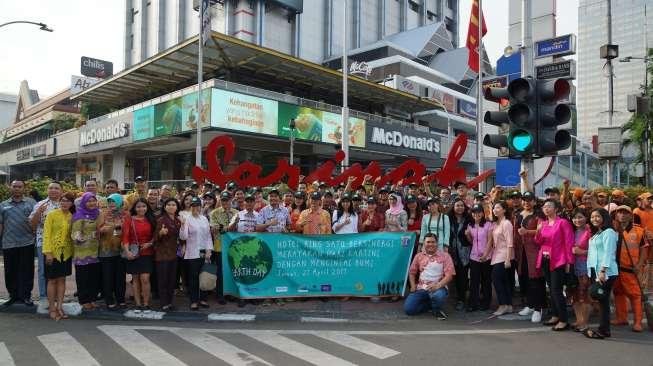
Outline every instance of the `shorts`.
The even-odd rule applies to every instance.
[[[130,274],[152,273],[153,269],[153,260],[151,255],[146,256],[140,256],[133,260],[126,260],[126,273]]]
[[[68,260],[63,260],[63,254],[60,259],[54,258],[51,264],[47,264],[44,259],[45,264],[44,269],[45,279],[54,279],[69,276],[72,274],[72,257],[67,259]]]

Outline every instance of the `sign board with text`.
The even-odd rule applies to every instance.
[[[535,42],[534,48],[535,58],[554,56],[561,56],[575,54],[576,50],[576,36],[573,34],[569,34],[563,36],[542,40]]]
[[[598,130],[598,153],[600,158],[615,158],[621,156],[621,150],[622,132],[621,127],[599,127]]]
[[[132,136],[131,131],[134,115],[133,111],[120,115],[93,122],[88,123],[80,128],[79,137],[79,153],[85,153],[109,149],[118,147],[132,142]]]
[[[81,92],[85,90],[95,84],[101,81],[99,78],[79,76],[71,75],[71,83],[70,88],[71,94],[76,94]]]
[[[82,75],[90,77],[102,78],[103,79],[113,75],[113,65],[111,62],[92,58],[83,56],[81,58],[81,71]]]
[[[572,79],[576,79],[576,62],[573,60],[565,60],[565,61],[536,66],[535,68],[536,74],[536,79],[552,79],[557,78]]]
[[[375,151],[404,154],[408,156],[435,159],[439,159],[441,146],[440,136],[395,124],[383,124],[368,120],[366,128],[366,146],[368,150]]]

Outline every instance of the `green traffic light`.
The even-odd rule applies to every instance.
[[[526,131],[522,130],[518,130],[513,133],[510,137],[510,143],[515,150],[521,152],[525,152],[529,150],[532,145],[534,140],[533,136]]]

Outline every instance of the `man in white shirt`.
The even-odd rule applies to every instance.
[[[245,209],[238,212],[238,215],[234,216],[229,226],[229,231],[235,231],[240,233],[255,232],[259,214],[254,210],[255,200],[254,196],[250,194],[245,196]]]

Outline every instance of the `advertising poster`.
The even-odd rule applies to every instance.
[[[154,108],[154,136],[162,136],[179,133],[183,130],[181,129],[182,123],[182,96],[156,105]]]
[[[133,140],[136,141],[148,139],[154,137],[154,106],[149,106],[138,110],[133,113],[134,118],[133,121],[134,126],[133,131]]]
[[[261,98],[226,91],[218,89],[213,89],[211,107],[211,126],[219,128],[236,130],[271,135],[277,135],[278,127],[278,102]]]
[[[415,233],[384,233],[372,233],[333,235],[307,235],[260,233],[225,233],[222,238],[222,258],[224,282],[224,294],[246,299],[254,298],[339,296],[378,297],[399,296],[404,293],[408,269],[415,241]]]
[[[342,119],[341,114],[337,114],[328,112],[324,112],[322,135],[322,142],[337,144],[342,144]],[[366,121],[358,118],[350,117],[349,120],[349,146],[365,147],[365,127]]]
[[[289,123],[291,119],[295,119],[295,137],[299,139],[319,142],[322,141],[323,122],[322,119],[325,112],[306,107],[279,102],[278,122],[278,135],[288,137],[290,133]]]
[[[206,128],[210,127],[211,97],[211,90],[203,90],[202,93],[203,100],[202,101],[202,114],[197,113],[197,93],[188,94],[182,97],[182,131],[187,131],[196,130],[198,117],[201,122],[201,127]]]

